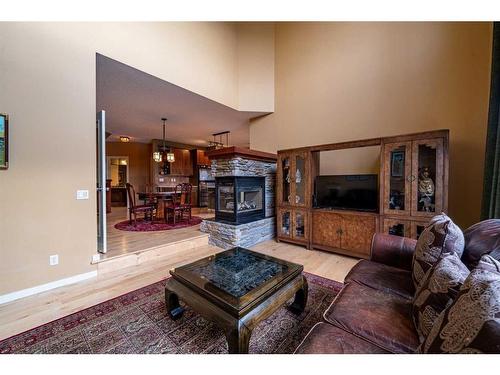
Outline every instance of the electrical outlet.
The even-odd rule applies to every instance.
[[[59,261],[57,253],[56,255],[50,255],[49,258],[49,264],[52,266],[56,265],[60,262]]]
[[[88,200],[89,198],[89,191],[87,190],[77,190],[76,197],[77,200]]]

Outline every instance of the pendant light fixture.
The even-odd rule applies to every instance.
[[[167,118],[162,118],[163,126],[163,145],[162,150],[161,152],[157,151],[153,152],[153,160],[158,163],[162,161],[163,159],[163,155],[166,155],[166,161],[170,163],[176,162],[175,161],[175,157],[174,153],[170,152],[170,148],[167,153],[166,150],[166,124]]]

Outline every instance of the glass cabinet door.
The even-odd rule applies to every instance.
[[[298,210],[294,211],[293,224],[293,238],[299,240],[307,240],[308,237],[307,232],[307,211]]]
[[[292,217],[291,212],[292,211],[288,210],[279,209],[278,212],[277,224],[278,228],[277,229],[279,238],[280,237],[291,237],[292,225]]]
[[[385,179],[384,184],[383,209],[384,213],[394,215],[410,215],[411,196],[410,192],[412,179],[411,170],[411,142],[404,142],[402,143],[389,143],[384,146],[385,167],[384,172]]]
[[[418,240],[419,237],[425,228],[427,226],[428,222],[412,222],[411,225],[411,238]]]
[[[281,203],[286,204],[291,204],[291,188],[292,172],[291,157],[285,154],[281,156],[280,171],[280,175],[281,181],[279,182],[281,186],[281,191],[279,199],[280,199]]]
[[[393,219],[384,219],[384,233],[397,236],[404,237],[411,237],[411,224],[409,221]]]
[[[306,175],[307,171],[306,166],[306,156],[303,152],[298,154],[294,155],[294,160],[293,181],[294,189],[292,189],[292,193],[294,193],[293,204],[297,206],[306,206],[306,189],[307,179]]]
[[[443,141],[440,137],[435,139],[414,141],[412,147],[412,186],[411,209],[411,215],[416,216],[431,217],[438,213],[442,212],[443,208]]]

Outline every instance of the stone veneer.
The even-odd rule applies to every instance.
[[[260,242],[269,240],[275,237],[276,229],[275,206],[276,164],[276,162],[254,160],[235,155],[229,158],[224,158],[216,159],[211,161],[211,169],[213,177],[250,176],[265,177],[265,200],[266,204],[265,211],[266,218],[248,223],[236,225],[220,222],[213,220],[204,220],[200,227],[201,232],[210,233],[209,240],[209,244],[217,246],[226,249],[238,246],[245,247],[250,247]]]
[[[201,224],[200,229],[202,232],[209,233],[209,244],[225,249],[229,249],[238,246],[248,248],[260,242],[269,240],[275,237],[276,229],[276,222],[275,217],[270,217],[255,221],[249,223],[236,225],[224,223],[213,220],[204,220]]]

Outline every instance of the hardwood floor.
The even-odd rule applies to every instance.
[[[174,246],[173,250],[136,265],[110,272],[99,272],[97,277],[92,279],[8,303],[0,306],[0,340],[94,305],[161,280],[167,277],[169,269],[221,251],[222,249],[208,245],[196,247]],[[251,249],[257,251],[304,265],[305,271],[342,282],[347,273],[358,260],[344,256],[318,251],[311,251],[301,247],[270,240],[257,245]]]
[[[101,259],[107,259],[152,248],[193,238],[206,235],[199,231],[199,225],[172,230],[155,232],[131,232],[119,230],[114,227],[115,224],[128,219],[126,207],[113,207],[111,213],[107,215],[107,239],[108,250],[106,254],[101,255]],[[193,208],[192,215],[198,216],[204,218],[210,218],[215,215],[206,209],[200,208]]]

